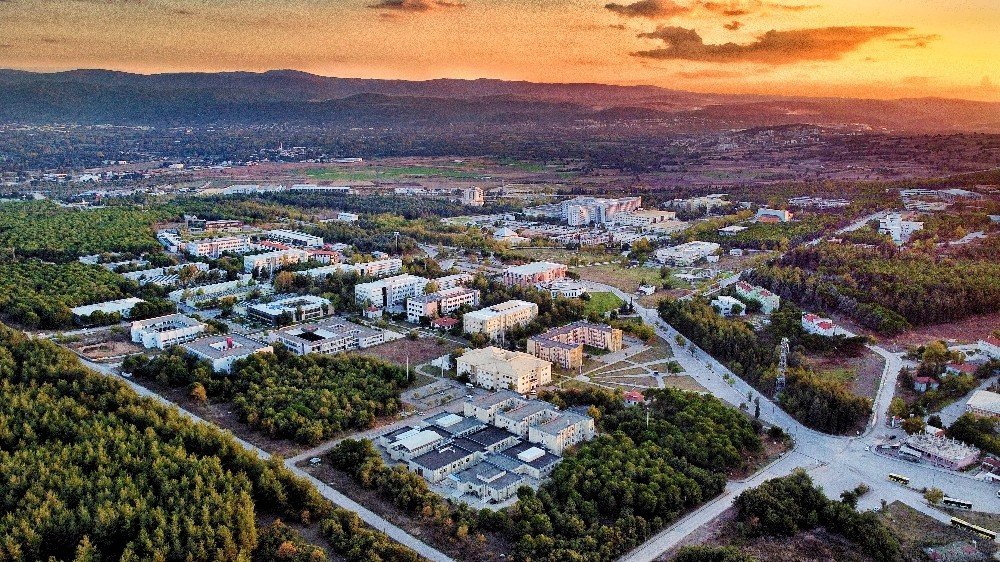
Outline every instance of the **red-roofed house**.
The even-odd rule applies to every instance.
[[[431,320],[431,327],[447,330],[452,328],[461,322],[457,319],[449,317],[438,317]]]
[[[802,318],[802,326],[808,333],[826,336],[834,336],[836,332],[836,326],[832,320],[809,313],[805,313]]]
[[[307,252],[311,261],[315,261],[324,264],[338,264],[342,262],[342,256],[338,251],[324,250],[307,250]]]
[[[972,364],[968,363],[956,364],[958,363],[949,363],[946,367],[946,372],[953,375],[966,374],[973,375],[976,370],[976,366]]]
[[[914,377],[913,382],[913,387],[915,391],[922,393],[928,390],[936,390],[939,386],[939,382],[932,377]]]
[[[644,404],[646,399],[642,393],[636,390],[631,390],[631,391],[624,393],[624,400],[625,404],[629,406],[633,406],[641,404]]]

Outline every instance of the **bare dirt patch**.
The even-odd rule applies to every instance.
[[[439,343],[436,338],[422,337],[416,340],[405,338],[399,339],[352,353],[380,358],[395,364],[405,367],[408,363],[411,369],[417,365],[428,362],[454,350],[455,344],[446,340]]]
[[[921,327],[884,340],[884,344],[894,351],[904,351],[907,347],[921,345],[931,341],[943,340],[948,342],[965,343],[972,343],[984,338],[996,330],[1000,329],[1000,312],[992,314],[973,316],[957,322]]]

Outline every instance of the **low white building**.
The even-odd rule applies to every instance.
[[[904,220],[902,214],[898,213],[890,213],[879,220],[879,232],[890,236],[896,245],[902,245],[909,241],[910,237],[916,232],[923,229],[924,222]]]
[[[204,337],[184,344],[183,349],[189,354],[210,362],[215,372],[230,373],[233,365],[237,361],[257,353],[268,353],[273,352],[273,347],[237,334]]]
[[[679,266],[689,266],[699,261],[717,253],[721,247],[718,243],[698,241],[694,241],[676,246],[660,249],[656,251],[657,260],[663,264]]]
[[[360,218],[358,214],[346,212],[339,212],[337,215],[336,220],[340,222],[357,222]]]
[[[207,330],[207,325],[197,320],[181,314],[174,314],[165,316],[133,322],[131,326],[131,338],[133,342],[140,343],[149,350],[155,348],[162,349],[191,341]]]
[[[314,321],[333,314],[333,304],[327,299],[312,295],[295,295],[275,300],[271,302],[254,304],[247,307],[247,316],[256,319],[272,324],[278,324],[283,318],[288,319],[292,323]]]
[[[304,250],[289,248],[244,257],[244,270],[247,274],[256,271],[273,271],[282,267],[308,261],[309,257],[309,253]]]
[[[548,291],[553,299],[558,297],[569,298],[578,298],[588,292],[587,288],[579,282],[567,278],[546,283],[541,283],[536,286],[539,290]]]
[[[97,312],[108,315],[117,313],[123,318],[128,318],[133,308],[144,300],[139,298],[131,297],[130,298],[122,299],[72,308],[71,311],[76,318],[87,318]]]
[[[992,336],[987,336],[987,337],[978,341],[978,348],[980,352],[992,359],[1000,360],[1000,339]]]
[[[748,300],[755,300],[761,303],[762,306],[761,311],[766,314],[770,314],[780,307],[780,297],[765,288],[751,285],[743,281],[740,281],[734,284],[734,290],[738,296]]]
[[[733,297],[723,295],[717,297],[711,301],[711,306],[717,310],[721,314],[725,316],[741,315],[745,315],[745,307],[741,301]]]
[[[979,416],[994,418],[1000,418],[1000,394],[985,390],[977,390],[969,399],[966,405],[966,412]]]
[[[181,243],[181,249],[192,256],[201,257],[207,257],[216,259],[225,254],[244,254],[250,251],[250,240],[248,236],[231,236],[227,237],[208,238]]]
[[[322,237],[311,235],[297,231],[281,229],[266,231],[266,237],[277,242],[293,246],[307,248],[322,248],[324,243]]]
[[[661,223],[672,221],[676,219],[676,211],[649,210],[641,209],[635,211],[620,213],[614,216],[614,223],[621,226],[644,227],[649,227]]]
[[[259,289],[264,293],[269,292],[270,285],[257,285],[249,275],[241,275],[235,280],[175,290],[168,293],[168,299],[178,304],[183,303],[193,308],[204,302],[230,297],[240,301],[246,300],[249,294]]]
[[[761,208],[756,211],[755,222],[765,223],[788,222],[792,220],[792,213],[786,210],[780,209]]]
[[[353,266],[356,272],[360,275],[366,277],[378,278],[401,273],[403,270],[403,264],[401,258],[386,258],[369,262],[354,264]]]
[[[365,349],[385,342],[385,331],[360,325],[338,318],[317,324],[302,325],[271,331],[268,337],[270,343],[281,343],[296,355],[305,355],[311,353],[332,354],[357,349]]]
[[[821,317],[815,314],[809,313],[804,313],[801,322],[803,328],[807,333],[831,337],[837,335],[837,327],[831,319]]]

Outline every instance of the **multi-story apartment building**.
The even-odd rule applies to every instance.
[[[622,226],[629,226],[643,228],[650,227],[657,224],[671,221],[676,219],[676,212],[672,211],[652,210],[639,210],[621,213],[614,217],[614,224]]]
[[[207,330],[207,325],[190,317],[180,314],[174,314],[138,321],[131,323],[131,338],[133,342],[140,343],[148,349],[156,348],[161,349],[194,340]]]
[[[556,364],[565,369],[582,367],[584,346],[589,346],[614,352],[622,350],[622,330],[605,325],[591,323],[583,321],[552,329],[542,334],[529,338],[527,342],[527,352],[536,357]]]
[[[209,238],[190,241],[182,243],[182,247],[183,251],[193,256],[200,257],[207,257],[216,259],[225,254],[244,254],[250,251],[250,241],[248,236],[230,236],[228,237]]]
[[[392,307],[405,304],[407,299],[423,295],[429,280],[422,277],[405,274],[356,285],[355,290],[356,303],[369,304],[378,307]]]
[[[480,291],[463,287],[453,287],[426,295],[411,297],[407,300],[407,318],[410,323],[417,323],[423,318],[434,318],[452,313],[464,305],[472,307],[478,306],[480,301]]]
[[[524,394],[551,382],[551,363],[522,352],[505,350],[495,347],[470,350],[457,359],[457,375],[468,375],[472,382],[484,388],[495,390],[511,390],[518,393]]]
[[[781,209],[760,208],[757,211],[755,218],[755,222],[766,223],[782,223],[791,221],[793,216],[791,212]]]
[[[516,326],[525,326],[537,317],[539,312],[537,304],[519,300],[512,300],[476,311],[467,313],[463,317],[463,331],[469,334],[482,333],[492,340],[498,339],[506,332]]]
[[[590,197],[577,197],[561,203],[561,216],[570,226],[577,226],[595,223],[613,223],[617,216],[623,213],[638,211],[641,207],[641,197],[633,197],[617,199],[605,199]]]
[[[334,319],[320,324],[295,326],[270,332],[268,338],[270,343],[281,343],[295,354],[304,355],[311,353],[331,354],[356,349],[363,349],[381,344],[385,341],[385,331],[355,324],[341,319]]]
[[[282,229],[270,230],[265,233],[266,237],[275,241],[292,246],[306,248],[322,248],[324,243],[322,237],[307,234],[302,232]]]
[[[550,262],[533,262],[526,264],[507,268],[503,273],[503,283],[511,286],[515,285],[526,286],[549,282],[566,278],[567,265]]]
[[[536,443],[541,445],[553,453],[561,455],[568,447],[591,439],[596,435],[595,422],[593,418],[572,412],[562,412],[558,417],[537,425],[533,425],[528,428],[528,442]]]
[[[370,262],[355,264],[353,266],[356,272],[360,275],[366,277],[378,278],[401,273],[403,270],[402,260],[398,258],[387,258]]]
[[[255,271],[272,271],[281,267],[298,263],[308,261],[309,257],[308,252],[298,249],[283,249],[275,251],[254,255],[244,257],[244,272],[251,273]]]
[[[433,281],[437,286],[437,290],[444,290],[465,285],[473,280],[473,276],[469,274],[460,273],[458,274],[454,274],[433,279]]]

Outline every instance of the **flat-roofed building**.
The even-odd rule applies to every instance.
[[[425,278],[412,275],[404,274],[366,283],[360,283],[355,286],[355,294],[356,302],[360,304],[368,304],[383,308],[392,307],[405,304],[409,298],[423,295],[429,280]]]
[[[421,428],[409,427],[391,432],[380,437],[379,441],[386,449],[393,460],[408,460],[421,455],[430,451],[446,442],[446,435],[438,430],[431,428]]]
[[[895,244],[900,246],[908,242],[912,235],[916,232],[923,229],[924,222],[904,220],[902,213],[890,213],[883,217],[879,221],[879,232],[890,236]]]
[[[131,340],[136,343],[140,343],[147,349],[157,348],[162,349],[194,340],[207,330],[207,325],[197,320],[181,314],[173,314],[155,318],[137,321],[133,322],[131,326]]]
[[[318,324],[299,325],[269,332],[268,340],[272,343],[280,343],[297,355],[305,355],[311,353],[331,354],[358,349],[364,349],[385,343],[385,331],[368,327],[337,318]]]
[[[642,205],[641,197],[631,197],[616,199],[608,199],[582,196],[565,201],[560,204],[561,217],[571,226],[577,226],[595,223],[613,223],[620,214],[638,211]]]
[[[669,222],[676,219],[676,212],[672,211],[654,210],[638,210],[617,214],[614,218],[614,223],[621,226],[648,227],[661,223]]]
[[[905,448],[916,452],[917,456],[934,465],[953,470],[961,470],[973,464],[978,460],[980,453],[979,449],[956,440],[945,437],[932,435],[925,432],[919,432],[908,437],[901,452],[907,452]]]
[[[226,237],[209,238],[190,241],[182,243],[181,248],[185,252],[193,256],[200,257],[209,257],[215,259],[225,254],[244,254],[250,251],[250,240],[248,236],[230,236]]]
[[[472,281],[474,276],[466,273],[455,274],[436,278],[432,280],[437,286],[438,290],[443,290],[463,286]]]
[[[311,235],[297,231],[281,229],[267,231],[265,234],[269,239],[292,246],[304,248],[322,248],[324,243],[322,237]]]
[[[713,255],[721,249],[720,244],[710,242],[694,241],[683,244],[657,250],[656,255],[658,261],[665,264],[679,266],[689,266],[701,260]]]
[[[562,455],[565,449],[576,444],[590,440],[596,435],[595,422],[593,418],[572,412],[562,412],[559,416],[549,421],[529,427],[528,442],[540,444],[555,454]]]
[[[545,283],[540,283],[536,285],[537,289],[549,292],[553,300],[559,297],[568,298],[578,298],[589,291],[583,284],[567,278]]]
[[[540,283],[545,283],[566,278],[567,266],[563,264],[548,262],[533,262],[523,265],[510,267],[503,272],[503,280],[504,284],[511,286],[515,285],[526,286],[534,285]]]
[[[333,250],[317,249],[311,249],[306,251],[309,255],[309,261],[313,261],[322,264],[339,264],[343,261],[343,257],[341,253]]]
[[[475,307],[479,305],[480,299],[480,290],[472,289],[458,286],[454,286],[431,294],[407,298],[407,318],[410,323],[417,323],[423,318],[434,318],[450,314],[463,306]]]
[[[237,334],[230,334],[205,337],[183,344],[183,348],[188,354],[210,362],[215,372],[230,373],[234,362],[257,353],[268,353],[273,352],[273,347]]]
[[[476,397],[464,403],[464,415],[468,417],[474,417],[488,424],[495,425],[495,420],[497,413],[524,403],[525,399],[521,395],[509,390],[503,390]]]
[[[271,271],[286,266],[308,261],[309,257],[308,252],[298,249],[291,248],[272,251],[261,254],[246,256],[244,258],[244,272],[251,273],[255,271]]]
[[[991,335],[982,339],[977,342],[978,351],[988,357],[992,359],[1000,360],[1000,338]]]
[[[482,430],[488,427],[480,420],[473,417],[465,417],[459,414],[448,412],[441,412],[425,419],[424,421],[429,427],[433,427],[445,433],[450,438],[455,439],[465,437]]]
[[[360,275],[365,277],[378,278],[401,273],[403,270],[403,264],[401,258],[386,258],[369,262],[353,264],[355,271]]]
[[[305,322],[315,321],[330,315],[333,311],[333,305],[328,299],[311,295],[296,295],[277,299],[271,302],[254,304],[247,307],[247,316],[271,324]]]
[[[527,325],[538,316],[538,304],[517,300],[511,300],[463,315],[463,331],[470,334],[482,333],[492,340],[497,340],[506,332],[513,328]]]
[[[466,468],[478,462],[481,458],[481,454],[476,448],[468,447],[460,440],[456,440],[407,460],[410,470],[420,475],[432,483],[437,483],[449,475]]]
[[[508,389],[521,394],[527,393],[551,381],[551,363],[522,352],[505,350],[495,347],[469,350],[457,359],[457,375],[468,375],[471,381],[481,387],[494,390]]]
[[[711,301],[711,306],[724,316],[745,315],[745,307],[742,301],[730,296],[720,295]]]
[[[966,412],[979,416],[993,418],[1000,418],[1000,393],[984,390],[976,390],[966,403]]]
[[[210,267],[209,264],[202,262],[191,262],[172,266],[162,267],[146,269],[122,273],[121,275],[127,279],[135,281],[141,285],[151,284],[160,285],[169,285],[179,281],[179,273],[186,268],[193,268],[197,271],[203,273],[209,271]]]
[[[622,350],[623,335],[622,330],[605,325],[581,321],[549,330],[539,335],[529,338],[527,342],[527,352],[536,357],[556,364],[565,369],[577,368],[582,365],[584,346],[589,346],[614,352]]]
[[[500,452],[498,456],[502,459],[506,459],[511,470],[518,474],[523,474],[536,479],[548,477],[561,460],[559,456],[553,454],[535,444],[521,441],[520,442]]]
[[[473,494],[485,501],[499,503],[516,496],[518,488],[526,483],[524,476],[517,474],[490,462],[488,457],[484,457],[483,461],[449,476],[454,480],[457,490],[463,493]]]
[[[90,318],[92,315],[99,312],[104,315],[118,314],[122,318],[129,318],[131,311],[137,304],[144,302],[143,299],[133,297],[128,298],[87,305],[76,307],[71,309],[73,316],[78,319],[83,320]]]
[[[527,439],[529,435],[529,428],[534,425],[542,424],[557,418],[560,414],[557,408],[550,403],[538,400],[528,400],[512,408],[499,411],[494,418],[496,426],[507,430],[523,439]]]
[[[246,300],[250,294],[256,291],[260,291],[264,294],[270,292],[270,285],[259,285],[253,281],[252,276],[243,274],[236,280],[204,285],[171,291],[168,295],[168,299],[178,304],[183,303],[193,308],[204,302],[230,297],[240,301]]]
[[[793,216],[790,211],[779,209],[761,208],[756,211],[755,222],[766,223],[783,223],[791,221]]]

